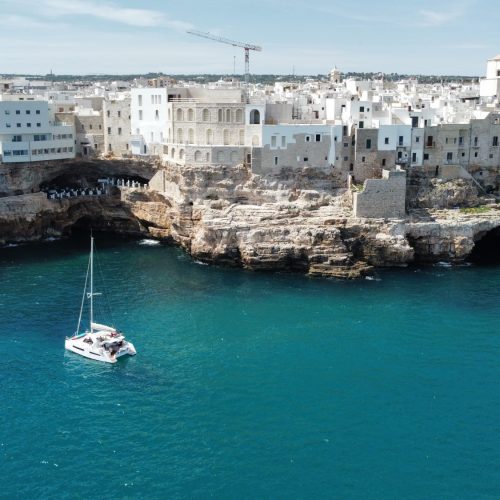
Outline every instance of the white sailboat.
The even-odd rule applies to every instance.
[[[132,356],[136,354],[136,350],[133,344],[125,339],[124,335],[114,327],[94,322],[94,308],[93,297],[102,294],[93,292],[94,282],[94,275],[93,271],[94,257],[94,239],[91,235],[91,244],[90,255],[77,329],[75,333],[72,337],[66,337],[65,344],[65,348],[70,351],[85,357],[99,361],[110,363],[116,363],[119,358],[125,356]],[[90,329],[80,334],[80,329],[84,305],[86,298],[89,302],[90,318]],[[87,285],[90,276],[89,292],[87,294]]]

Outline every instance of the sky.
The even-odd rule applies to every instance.
[[[500,8],[497,0],[249,0],[245,2],[236,0],[0,0],[0,73],[47,74],[52,70],[55,74],[130,74],[154,72],[169,74],[188,74],[205,73],[226,74],[243,73],[244,53],[243,49],[188,35],[185,30],[194,29],[261,46],[263,51],[250,53],[250,71],[256,74],[327,74],[335,64],[341,71],[484,76],[486,60],[500,54]]]

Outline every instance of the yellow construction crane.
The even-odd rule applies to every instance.
[[[244,49],[245,53],[245,97],[248,103],[249,94],[248,90],[249,78],[250,73],[249,68],[250,57],[249,56],[250,50],[257,51],[262,51],[262,47],[255,45],[242,42],[235,41],[222,37],[210,34],[210,33],[198,31],[199,30],[188,30],[187,33],[197,36],[205,38],[237,47],[240,47]]]

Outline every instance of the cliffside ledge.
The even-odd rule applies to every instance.
[[[405,266],[413,262],[462,261],[468,258],[477,242],[487,234],[500,228],[500,207],[493,204],[476,211],[425,209],[412,210],[407,216],[398,219],[358,218],[353,216],[352,193],[346,189],[332,189],[328,179],[318,181],[313,170],[301,172],[299,177],[268,179],[252,174],[246,166],[231,168],[220,167],[169,166],[152,169],[147,175],[141,166],[141,177],[150,177],[149,188],[113,188],[108,195],[97,197],[78,197],[51,201],[41,192],[0,198],[0,244],[36,240],[69,234],[75,225],[87,225],[104,230],[151,237],[180,245],[196,259],[205,262],[236,266],[257,270],[295,270],[317,276],[329,276],[339,278],[357,278],[372,273],[374,268],[388,266]],[[315,189],[307,189],[307,178]],[[129,166],[130,175],[139,175]]]

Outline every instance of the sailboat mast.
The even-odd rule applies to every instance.
[[[92,235],[91,237],[91,241],[90,262],[90,331],[92,334],[93,330],[93,259],[94,239]]]

